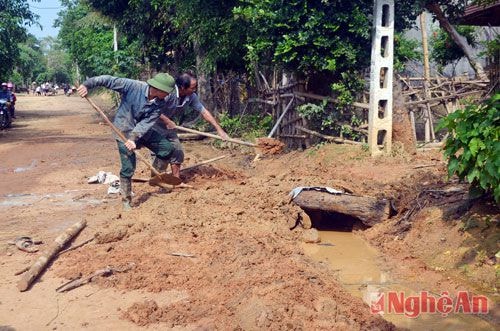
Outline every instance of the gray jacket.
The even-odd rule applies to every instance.
[[[203,111],[204,107],[196,93],[194,93],[188,96],[180,97],[172,93],[165,98],[165,106],[162,110],[161,113],[166,116],[173,120],[175,116],[186,110],[186,108],[191,108],[200,113]],[[157,132],[163,136],[169,136],[172,130],[168,129],[162,120],[158,120],[154,126],[153,125],[153,130]]]
[[[120,78],[106,75],[91,77],[82,84],[89,89],[100,86],[119,92],[121,96],[121,101],[113,123],[130,140],[136,141],[149,131],[153,126],[159,117],[162,109],[165,107],[165,100],[156,98],[150,101],[148,99],[149,85],[145,82],[124,78]]]

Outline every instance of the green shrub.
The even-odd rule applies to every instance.
[[[471,185],[471,196],[477,196],[484,193],[492,193],[496,202],[500,203],[500,93],[497,93],[482,104],[478,105],[470,104],[463,109],[450,114],[439,123],[439,129],[447,128],[449,133],[443,152],[448,159],[448,173],[450,177],[456,173],[461,180],[466,179]]]
[[[265,115],[255,114],[246,115],[230,117],[230,116],[224,113],[219,116],[220,126],[231,136],[236,136],[248,138],[250,139],[259,137],[266,136],[271,129],[273,122],[272,116],[268,114]]]

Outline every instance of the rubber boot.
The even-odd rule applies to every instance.
[[[157,157],[155,157],[155,158],[152,165],[159,173],[165,172],[167,168],[168,164],[169,163]],[[155,174],[152,170],[151,172],[151,177],[154,177],[155,175]]]
[[[167,168],[169,163],[157,157],[155,157],[155,158],[152,165],[159,173],[161,173],[165,172]],[[172,190],[171,187],[166,184],[160,183],[158,183],[153,186],[157,186],[169,192]],[[151,172],[151,178],[152,178],[157,175],[152,171]],[[150,183],[150,185],[153,185],[153,184]]]
[[[122,197],[123,212],[124,211],[130,211],[132,208],[131,204],[132,200],[131,179],[131,178],[120,177],[120,190]]]

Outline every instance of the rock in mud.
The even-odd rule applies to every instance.
[[[97,244],[102,244],[116,242],[121,240],[127,235],[128,229],[127,227],[123,226],[106,232],[101,231],[96,233],[95,238]]]
[[[321,241],[319,233],[317,229],[313,228],[312,228],[305,231],[304,232],[301,237],[302,241],[303,241],[306,243],[318,243]]]

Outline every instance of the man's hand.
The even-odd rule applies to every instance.
[[[87,88],[83,84],[78,87],[77,92],[82,98],[86,96],[87,96],[88,92]]]
[[[161,113],[160,118],[163,122],[165,125],[167,129],[175,129],[176,127],[176,123],[171,120],[171,119],[166,116],[162,114]]]
[[[225,140],[229,139],[229,135],[222,129],[218,130],[217,131],[218,135],[224,140]]]
[[[136,149],[136,144],[135,142],[131,140],[127,140],[125,143],[125,145],[129,151],[132,151]]]
[[[171,121],[166,124],[167,129],[176,129],[177,126],[176,126],[175,122]]]

